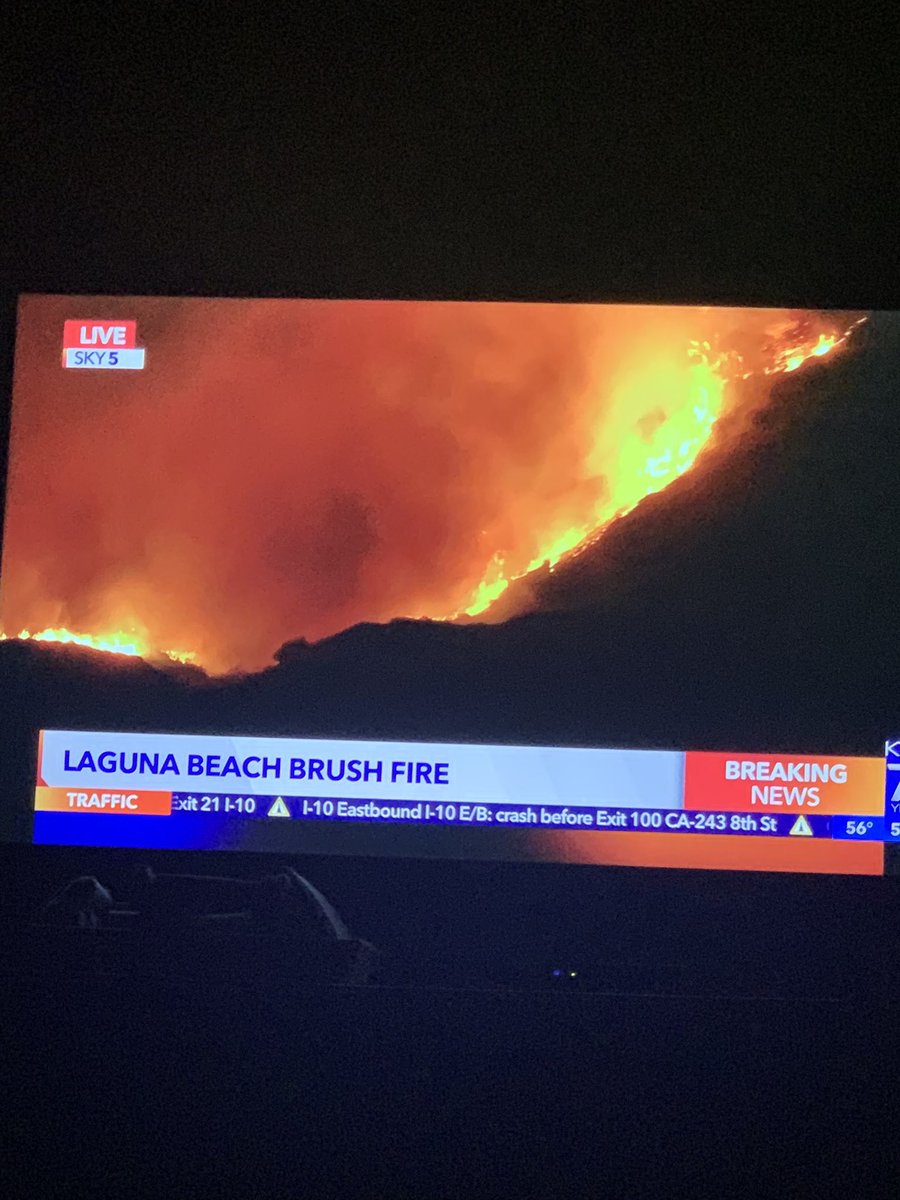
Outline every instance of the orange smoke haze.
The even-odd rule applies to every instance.
[[[22,302],[18,335],[0,626],[10,637],[30,629],[105,648],[194,659],[210,670],[259,669],[287,639],[319,639],[357,622],[482,612],[516,576],[567,553],[611,520],[689,469],[723,412],[764,401],[775,374],[839,346],[853,319],[757,310],[461,303],[79,299],[29,296]],[[66,318],[135,319],[147,366],[142,372],[63,370],[59,361]]]

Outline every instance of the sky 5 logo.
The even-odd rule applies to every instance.
[[[145,348],[136,346],[136,321],[66,320],[64,327],[64,336],[62,363],[65,368],[139,370],[144,368]]]

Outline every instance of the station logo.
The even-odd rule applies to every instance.
[[[145,366],[145,349],[136,345],[136,320],[106,321],[93,319],[65,320],[62,361],[64,368],[138,370]]]
[[[890,817],[894,820],[900,819],[900,739],[892,739],[886,743],[885,817]]]

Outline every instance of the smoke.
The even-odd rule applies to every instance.
[[[658,382],[623,389],[623,379],[650,364],[682,363],[691,339],[754,347],[792,314],[737,310],[444,303],[80,299],[30,296],[22,302],[17,352],[0,627],[11,633],[53,625],[93,632],[133,629],[155,649],[191,650],[211,670],[258,669],[289,638],[319,639],[355,623],[404,616],[443,617],[465,607],[496,557],[520,571],[565,529],[589,523],[615,481],[622,437],[649,438],[683,397],[666,395]],[[62,370],[60,360],[63,321],[68,317],[133,318],[148,361],[143,372]]]

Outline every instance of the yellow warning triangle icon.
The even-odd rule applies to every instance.
[[[813,832],[805,816],[800,815],[790,830],[790,836],[813,836]]]
[[[290,812],[282,797],[277,797],[268,811],[267,817],[275,817],[290,818]]]

